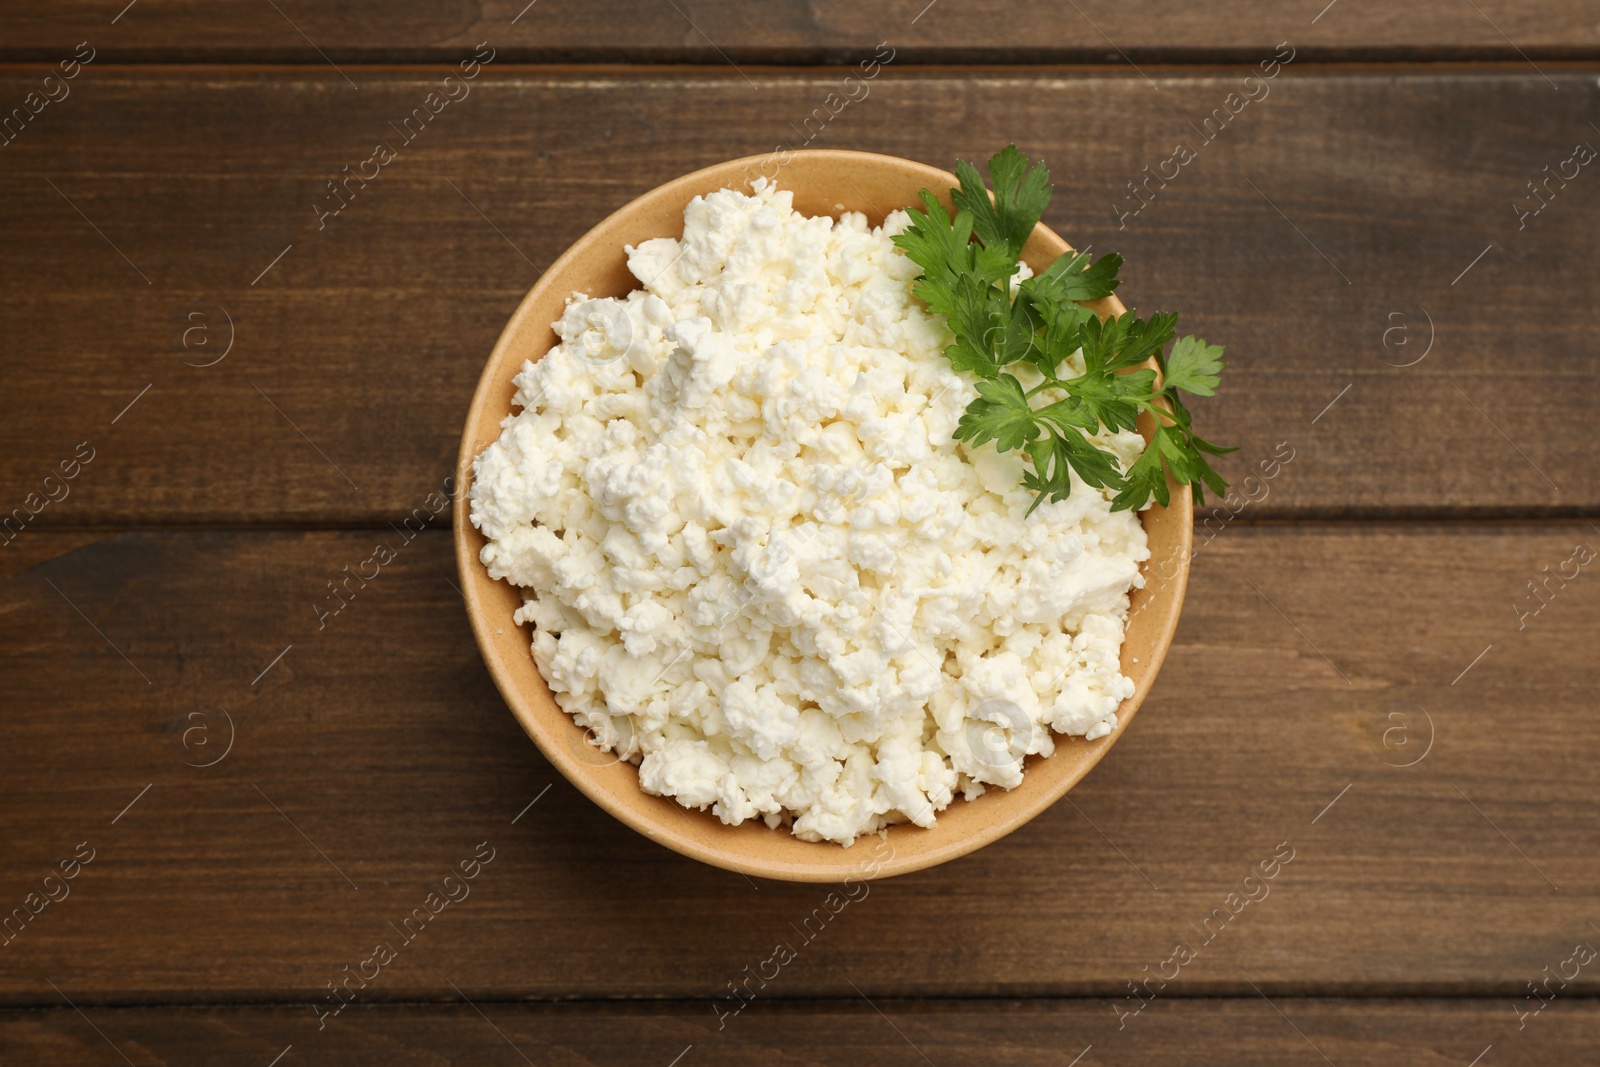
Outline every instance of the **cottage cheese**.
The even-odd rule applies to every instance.
[[[902,820],[929,827],[954,798],[1021,783],[1024,755],[1053,752],[1053,732],[1096,738],[1116,729],[1118,704],[1134,690],[1118,665],[1129,594],[1149,553],[1140,521],[1074,477],[1071,497],[1024,516],[1032,496],[1018,486],[1019,462],[986,446],[970,452],[950,436],[975,391],[943,357],[948,328],[909,294],[917,268],[890,243],[909,221],[898,211],[875,231],[859,213],[809,219],[793,210],[791,194],[757,180],[752,196],[724,189],[688,204],[683,239],[653,239],[626,251],[641,288],[620,300],[573,295],[555,328],[562,342],[515,377],[517,411],[475,462],[470,517],[489,539],[481,554],[490,574],[528,591],[515,620],[535,625],[531,654],[559,704],[607,750],[638,764],[641,788],[737,824],[756,817],[805,839],[842,843]],[[1118,433],[1096,439],[1130,463],[1143,446],[1136,434]]]

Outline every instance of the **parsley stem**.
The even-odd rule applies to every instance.
[[[1136,399],[1135,403],[1144,410],[1156,417],[1159,425],[1166,426],[1178,426],[1179,422],[1174,413],[1166,408],[1157,404],[1152,400]],[[1171,421],[1164,423],[1160,422],[1163,417]],[[1166,395],[1163,393],[1157,393],[1156,398]]]

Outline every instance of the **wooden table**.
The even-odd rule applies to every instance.
[[[0,909],[12,916],[0,954],[0,1061],[9,1064],[1066,1064],[1542,1064],[1595,1061],[1600,904],[1599,574],[1600,471],[1594,448],[1600,175],[1573,162],[1575,145],[1600,146],[1595,8],[1569,0],[1239,3],[996,0],[362,3],[71,0],[0,6],[0,104],[13,118],[0,151],[0,507],[13,516],[0,560]],[[817,147],[872,149],[946,166],[1015,140],[1057,175],[1048,222],[1075,243],[1125,253],[1128,303],[1184,311],[1186,325],[1229,348],[1228,381],[1202,414],[1236,478],[1281,447],[1294,458],[1201,530],[1186,614],[1154,694],[1117,749],[1069,798],[1013,836],[947,867],[872,885],[735,1015],[729,992],[822,901],[820,887],[755,881],[683,860],[615,823],[552,772],[502,705],[468,636],[442,512],[339,615],[318,620],[328,585],[444,485],[473,382],[500,328],[542,267],[604,214],[669,177],[809,135]],[[335,216],[313,205],[473,54],[493,59]],[[328,993],[475,851],[494,858],[336,1017]],[[850,70],[880,51],[893,57],[837,114],[824,106]],[[1264,897],[1229,911],[1256,865],[1287,853]],[[1276,78],[1244,80],[1277,55]]]

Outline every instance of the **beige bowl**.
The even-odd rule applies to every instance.
[[[1059,737],[1052,757],[1028,757],[1023,784],[1009,791],[995,788],[971,803],[957,799],[928,830],[905,824],[859,840],[850,848],[798,840],[785,829],[771,830],[758,821],[731,828],[712,816],[642,792],[635,767],[589,745],[583,730],[557,706],[530,655],[531,628],[512,624],[523,594],[507,582],[491,580],[478,555],[486,541],[468,519],[473,460],[500,432],[500,422],[512,411],[513,379],[524,361],[538,359],[558,340],[551,327],[571,292],[620,297],[639,286],[627,270],[624,246],[660,236],[682,236],[682,210],[694,196],[725,188],[743,189],[764,171],[794,193],[794,208],[807,215],[836,215],[842,210],[862,211],[875,226],[893,209],[915,204],[920,190],[929,187],[948,206],[952,174],[895,157],[843,151],[797,151],[782,159],[751,157],[703,169],[660,186],[621,208],[581,238],[548,269],[518,307],[489,358],[467,415],[458,462],[454,530],[458,566],[471,626],[494,681],[526,732],[561,773],[597,804],[630,827],[683,854],[729,870],[789,881],[832,882],[909,873],[964,855],[1018,828],[1060,798],[1094,766],[1123,732],[1148,692],[1171,642],[1185,592],[1192,537],[1192,505],[1188,489],[1174,485],[1170,508],[1153,507],[1141,515],[1153,556],[1144,566],[1146,588],[1134,592],[1121,662],[1137,689],[1119,708],[1119,729],[1096,741]],[[1059,236],[1040,224],[1023,253],[1036,272],[1070,248]],[[1124,310],[1113,296],[1095,306],[1103,315]]]

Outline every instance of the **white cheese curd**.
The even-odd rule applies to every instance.
[[[792,195],[758,179],[750,196],[724,189],[687,205],[684,236],[628,247],[630,269],[644,287],[619,300],[573,295],[555,328],[562,342],[517,374],[516,412],[475,462],[470,518],[488,539],[481,557],[490,574],[526,590],[515,620],[535,625],[531,654],[560,706],[607,749],[637,764],[642,788],[737,824],[756,817],[805,839],[843,843],[901,821],[929,827],[954,798],[1021,783],[1025,755],[1053,752],[1052,731],[1096,739],[1117,728],[1117,707],[1135,688],[1118,666],[1129,594],[1149,553],[1140,520],[1073,476],[1071,497],[1025,515],[1033,496],[1019,485],[1020,460],[953,442],[951,432],[976,391],[944,357],[948,327],[910,294],[918,268],[890,242],[909,222],[901,211],[873,230],[860,213],[808,219],[792,209]],[[1095,438],[1130,463],[1143,446],[1135,433]]]

